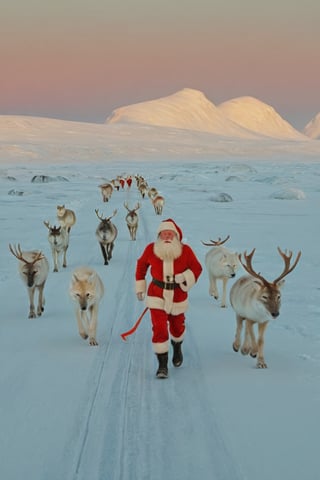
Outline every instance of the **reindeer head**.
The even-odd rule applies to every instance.
[[[27,254],[26,252],[22,252],[21,248],[19,243],[18,246],[13,246],[9,243],[9,248],[11,253],[21,262],[20,266],[20,270],[21,274],[25,277],[26,281],[28,287],[32,287],[34,284],[35,275],[38,273],[39,269],[37,265],[38,261],[44,258],[43,252],[36,251],[28,252],[29,259],[26,258]]]
[[[109,217],[104,217],[100,214],[98,209],[95,209],[95,212],[98,218],[101,222],[106,224],[110,222],[111,219],[116,215],[117,211],[117,209],[114,210],[113,214]]]
[[[48,228],[49,232],[48,235],[50,240],[51,237],[51,241],[56,244],[59,237],[60,237],[61,233],[61,226],[58,227],[54,225],[55,226],[51,226],[48,221],[43,221],[44,225]]]
[[[139,202],[137,202],[137,203],[133,209],[130,209],[127,202],[124,202],[124,206],[130,214],[131,213],[135,213],[140,207],[141,206]]]
[[[244,253],[244,262],[239,253],[239,259],[244,269],[257,280],[254,281],[259,285],[260,288],[258,292],[258,299],[264,306],[267,311],[271,314],[272,318],[278,318],[281,304],[281,294],[280,290],[284,283],[284,277],[293,271],[299,260],[301,255],[301,251],[299,251],[293,264],[290,266],[292,256],[292,252],[290,250],[288,253],[284,252],[278,247],[278,251],[284,261],[284,268],[281,274],[272,282],[267,281],[260,273],[255,272],[252,266],[252,259],[255,252],[255,247],[250,254]]]

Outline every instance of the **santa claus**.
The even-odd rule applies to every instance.
[[[161,222],[157,232],[158,236],[156,241],[147,245],[142,255],[137,261],[136,272],[136,293],[139,300],[146,300],[146,306],[149,307],[152,325],[152,341],[153,349],[158,358],[159,366],[156,374],[157,378],[168,378],[168,363],[169,337],[173,348],[173,355],[172,362],[175,367],[181,366],[183,359],[181,346],[185,335],[185,313],[188,307],[188,292],[198,279],[202,271],[202,267],[191,247],[182,243],[182,232],[179,226],[170,218]],[[148,287],[145,279],[149,266],[152,279]]]

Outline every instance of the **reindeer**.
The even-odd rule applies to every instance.
[[[154,187],[150,187],[152,188],[149,188],[147,193],[149,198],[150,198],[151,202],[158,194],[158,192],[156,188]]]
[[[282,251],[278,246],[278,251],[284,261],[284,268],[282,273],[272,282],[268,282],[260,273],[256,273],[252,266],[252,260],[255,250],[254,248],[250,254],[243,252],[245,262],[242,261],[240,253],[239,259],[243,267],[249,274],[241,277],[235,282],[230,291],[230,302],[236,314],[236,319],[237,325],[235,339],[233,343],[233,351],[238,352],[241,347],[241,352],[244,356],[250,354],[253,358],[257,357],[257,368],[268,368],[264,358],[264,334],[269,321],[275,319],[279,316],[281,303],[281,289],[285,282],[284,277],[293,271],[297,264],[301,255],[301,251],[298,252],[296,259],[291,266],[292,252],[287,253]],[[244,342],[241,346],[241,335],[243,323],[245,320],[245,337]],[[256,341],[254,330],[254,324],[258,323],[258,340]]]
[[[230,278],[234,278],[239,267],[239,263],[238,254],[233,252],[222,246],[230,237],[229,235],[222,241],[220,237],[217,241],[212,240],[208,243],[202,242],[204,246],[213,246],[214,248],[207,252],[205,259],[205,263],[209,278],[209,295],[213,296],[218,301],[219,295],[217,284],[217,279],[222,280],[222,294],[221,307],[224,308],[227,306],[226,299],[227,283]]]
[[[98,209],[95,209],[95,212],[100,221],[100,222],[96,230],[96,237],[100,245],[102,253],[104,260],[104,265],[108,265],[109,261],[112,257],[112,254],[114,246],[114,242],[117,236],[118,232],[117,227],[111,222],[111,218],[115,216],[117,212],[117,209],[115,209],[112,215],[107,218],[103,218],[99,213]]]
[[[100,190],[101,188],[102,199],[103,197],[103,202],[108,202],[110,199],[113,192],[113,187],[112,183],[106,183],[99,185]]]
[[[27,288],[29,297],[30,308],[29,309],[29,318],[34,318],[38,315],[41,316],[44,309],[45,300],[43,293],[49,270],[49,263],[44,254],[40,251],[35,250],[31,251],[22,251],[19,243],[17,247],[10,244],[9,245],[10,252],[19,260],[19,274]],[[34,298],[36,289],[38,292],[38,299],[37,314],[35,310]]]
[[[139,219],[139,215],[138,217],[137,211],[140,207],[140,203],[138,202],[134,208],[135,209],[131,209],[127,206],[129,205],[125,201],[124,206],[128,211],[128,213],[125,218],[128,228],[131,239],[132,240],[136,240],[136,235],[138,227]]]
[[[66,255],[69,244],[69,235],[66,228],[61,226],[57,227],[55,226],[51,226],[48,221],[43,221],[44,225],[48,228],[49,231],[48,236],[48,240],[51,247],[52,257],[53,257],[54,267],[53,271],[58,273],[59,257],[63,252],[63,267],[65,268],[67,265]]]
[[[143,199],[144,197],[145,199],[145,196],[148,190],[147,183],[143,182],[139,183],[138,189]]]
[[[112,185],[115,190],[119,191],[120,189],[120,183],[118,178],[114,179],[112,179],[111,182]]]
[[[163,210],[163,208],[165,201],[163,196],[159,195],[158,195],[152,199],[152,203],[156,214],[159,215],[161,215]]]
[[[69,209],[65,209],[65,205],[58,205],[57,208],[57,217],[58,221],[61,226],[66,228],[68,234],[69,234],[71,230],[71,226],[72,228],[76,222],[76,216],[74,211]]]
[[[140,186],[143,182],[147,187],[147,183],[146,181],[142,175],[137,175],[139,174],[135,175],[135,176],[136,183],[138,190]]]

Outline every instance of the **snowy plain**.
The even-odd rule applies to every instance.
[[[245,144],[240,155],[221,150],[212,154],[189,152],[186,160],[182,142],[171,145],[172,157],[139,150],[131,160],[124,133],[122,155],[106,153],[105,158],[90,157],[90,147],[80,150],[81,136],[67,147],[67,158],[62,158],[58,132],[55,140],[39,142],[34,149],[37,159],[22,160],[27,145],[17,138],[10,148],[3,143],[0,167],[1,236],[0,261],[1,323],[0,478],[6,480],[30,479],[35,480],[225,480],[318,480],[320,465],[318,449],[320,386],[320,310],[319,255],[320,157],[313,153],[304,156],[302,143],[273,143],[265,159]],[[155,379],[156,359],[152,352],[150,320],[147,313],[137,331],[124,342],[119,335],[132,326],[144,308],[134,294],[134,276],[136,261],[147,243],[153,241],[159,221],[171,217],[181,226],[185,242],[191,245],[204,267],[202,275],[190,294],[183,364],[178,370],[170,366],[168,380]],[[235,328],[235,315],[230,305],[223,309],[210,295],[204,260],[207,249],[201,242],[228,236],[227,248],[240,253],[255,247],[254,267],[271,282],[284,268],[276,247],[303,252],[298,267],[286,277],[280,316],[268,326],[265,338],[265,355],[268,369],[255,369],[255,360],[232,351]],[[73,269],[84,264],[94,267],[104,281],[105,294],[100,307],[97,338],[99,345],[93,348],[79,336],[68,289]],[[40,249],[49,259],[50,271],[45,289],[46,305],[42,317],[29,320],[27,292],[18,275],[17,261],[8,250],[8,243],[20,244],[23,249]],[[60,203],[76,212],[77,222],[71,232],[67,268],[54,272],[44,219],[56,224],[56,207]],[[117,175],[142,175],[164,195],[166,202],[162,216],[156,216],[148,198],[142,199],[134,183],[131,188],[113,192],[110,202],[103,204],[98,184]],[[108,217],[117,208],[114,220],[119,232],[110,264],[104,267],[95,232],[98,223],[95,208]],[[125,222],[125,200],[132,206],[140,200],[140,222],[136,242],[131,241]],[[47,175],[51,181],[44,183],[31,183],[33,175]],[[275,154],[272,149],[275,144],[280,146]],[[10,156],[13,150],[18,153],[14,159]],[[314,141],[311,149],[320,149]],[[236,278],[245,273],[241,268]]]

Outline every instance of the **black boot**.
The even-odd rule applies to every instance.
[[[182,365],[183,361],[183,356],[181,348],[182,342],[183,341],[177,342],[171,340],[171,343],[173,347],[173,355],[172,360],[173,364],[175,367],[179,367]]]
[[[156,376],[158,378],[167,378],[168,376],[168,352],[160,354],[157,354],[157,356],[159,364],[158,371],[157,369]]]

